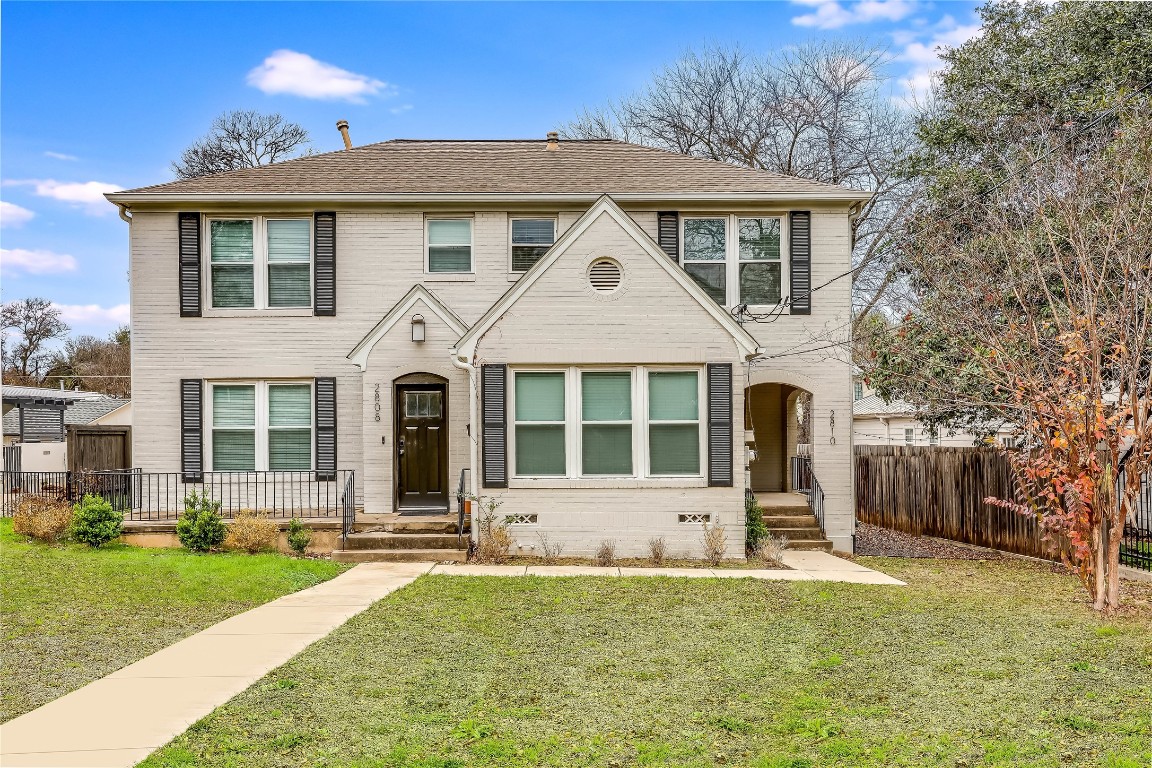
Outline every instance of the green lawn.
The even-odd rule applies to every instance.
[[[31,543],[12,533],[11,519],[2,519],[0,529],[0,722],[13,718],[228,617],[275,598],[331,578],[343,569],[330,561],[296,560],[278,555],[192,554],[182,550],[141,549],[114,544],[98,551],[79,545],[55,546]]]
[[[425,577],[383,600],[221,708],[145,762],[144,766],[325,766],[356,767],[721,765],[796,768],[803,766],[1148,766],[1152,761],[1152,588],[1134,588],[1135,609],[1107,621],[1092,614],[1076,581],[1041,564],[1015,560],[992,562],[865,560],[911,583],[907,588],[724,579],[502,578]]]

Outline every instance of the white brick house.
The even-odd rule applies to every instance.
[[[310,472],[315,483],[329,482],[335,470],[354,470],[359,516],[378,523],[404,515],[455,517],[458,480],[468,469],[465,492],[495,499],[526,550],[544,533],[574,555],[592,553],[602,539],[615,539],[619,555],[642,554],[650,537],[665,536],[671,553],[699,554],[701,514],[726,527],[733,556],[743,552],[745,491],[789,492],[789,458],[807,452],[823,495],[824,531],[838,550],[853,546],[852,371],[827,348],[847,340],[850,327],[850,278],[837,279],[850,269],[852,219],[867,193],[611,141],[396,141],[107,195],[130,221],[135,458],[142,472],[178,472],[189,482],[219,472]],[[795,400],[801,392],[811,393],[808,445],[798,446]]]

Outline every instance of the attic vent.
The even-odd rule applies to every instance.
[[[611,293],[619,288],[622,277],[622,272],[619,264],[609,259],[601,259],[596,261],[590,266],[588,276],[592,286],[598,293]]]

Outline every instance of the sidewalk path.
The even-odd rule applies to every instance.
[[[880,585],[905,586],[905,583],[883,573],[827,553],[816,551],[790,551],[783,554],[784,564],[790,569],[658,568],[570,566],[483,565],[448,563],[436,565],[429,573],[439,575],[480,576],[646,576],[751,578],[767,580],[822,581]]]
[[[359,565],[331,580],[237,615],[0,726],[0,767],[49,766],[104,768],[133,766],[187,728],[322,637],[391,592],[408,584],[432,568],[432,563],[375,563]]]

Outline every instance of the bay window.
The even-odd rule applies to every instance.
[[[702,477],[705,424],[702,418],[703,368],[639,367],[603,369],[573,367],[513,371],[510,403],[512,474],[519,478],[614,478]]]
[[[208,261],[211,307],[229,309],[307,308],[312,306],[312,219],[256,217],[207,219],[209,256]]]
[[[211,432],[209,465],[212,471],[308,470],[313,466],[313,395],[311,382],[210,382],[211,395],[209,399]]]
[[[472,273],[472,220],[465,218],[438,218],[426,220],[426,255],[427,273]]]
[[[785,294],[785,262],[782,256],[782,218],[773,216],[687,217],[683,218],[682,267],[707,294],[725,307],[739,304],[756,305],[775,305],[781,302]]]

